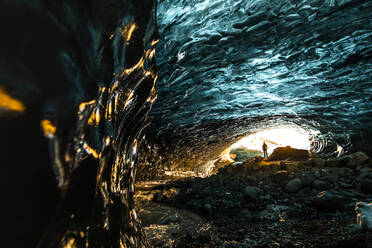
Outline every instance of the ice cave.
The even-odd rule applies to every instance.
[[[0,149],[3,247],[71,248],[200,247],[372,247],[372,1],[364,0],[90,0],[1,0],[0,5],[0,129],[2,140]]]

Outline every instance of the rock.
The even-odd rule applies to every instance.
[[[357,224],[352,224],[350,225],[349,225],[348,229],[348,233],[351,234],[358,234],[362,232],[364,230]]]
[[[303,160],[308,158],[309,156],[309,152],[306,150],[304,150],[292,148],[289,146],[285,147],[279,147],[275,149],[271,155],[270,154],[269,160],[273,161],[278,160],[292,159],[295,160]]]
[[[347,205],[350,201],[348,197],[341,193],[335,190],[330,190],[326,191],[323,191],[318,194],[313,201],[313,204],[317,209],[322,210],[328,210],[326,211],[333,210],[344,210]]]
[[[340,177],[346,176],[345,175],[346,168],[342,167],[331,167],[326,169],[326,176],[328,181],[332,183],[334,183],[338,181]]]
[[[303,183],[301,179],[300,178],[297,178],[293,179],[287,183],[286,188],[287,191],[292,193],[296,192],[301,189],[303,188]]]
[[[326,163],[324,159],[320,158],[314,158],[310,161],[312,162],[312,166],[321,168],[325,166]]]
[[[198,233],[198,238],[204,242],[209,242],[211,239],[210,233],[206,230],[203,230]]]
[[[281,161],[279,165],[279,170],[287,170],[287,164],[285,162]]]
[[[324,190],[328,188],[329,187],[329,183],[326,181],[321,180],[317,179],[315,180],[314,180],[312,184],[313,188],[320,190]]]
[[[271,199],[271,195],[267,194],[264,196],[265,201],[266,200],[270,200]]]
[[[372,194],[372,174],[368,174],[362,178],[361,181],[361,188],[362,192],[368,194]]]
[[[252,200],[257,201],[263,193],[263,192],[260,188],[252,186],[248,186],[246,187],[245,187],[243,192],[245,196],[245,198],[248,198],[248,200]]]
[[[372,232],[372,203],[366,204],[368,203],[361,202],[357,202],[355,207],[355,211],[357,212],[356,220],[357,218],[357,223],[363,230],[367,230],[370,232]]]
[[[372,168],[372,159],[369,159],[367,162],[367,166],[368,168]]]
[[[243,209],[240,213],[240,215],[243,219],[247,220],[251,220],[253,217],[252,213],[248,210],[247,209]]]
[[[254,161],[255,162],[260,162],[264,160],[265,159],[261,156],[255,156]]]
[[[302,165],[302,163],[298,162],[293,162],[295,163],[290,163],[286,165],[288,171],[293,172],[297,172],[300,168]]]
[[[369,157],[365,154],[362,152],[358,152],[351,154],[347,156],[346,157],[346,163],[347,167],[352,168],[356,168],[358,166],[362,165],[368,161],[369,159]]]
[[[315,179],[316,179],[314,175],[310,174],[306,174],[302,176],[301,179],[304,185],[307,186],[312,184]]]
[[[164,219],[160,220],[160,225],[168,225],[172,223],[175,223],[176,224],[181,222],[183,220],[176,214],[172,215],[170,215],[165,217]]]
[[[268,210],[263,210],[259,212],[258,217],[264,219],[268,219],[269,218],[269,214]]]
[[[181,189],[175,188],[171,188],[169,189],[164,189],[158,197],[158,199],[163,199],[161,200],[170,199],[174,199],[178,194],[179,196],[180,190]]]
[[[209,203],[205,203],[207,204],[204,204],[204,207],[205,211],[209,214],[207,215],[212,215],[213,212],[212,207]]]
[[[346,161],[344,157],[340,157],[338,158],[331,158],[326,160],[325,163],[326,161],[326,166],[329,167],[342,167],[346,165]]]
[[[289,174],[287,170],[280,170],[282,171],[277,171],[277,172],[271,175],[271,178],[272,182],[276,183],[277,184],[282,184],[287,182],[288,180]]]
[[[353,188],[353,184],[349,183],[340,183],[340,187],[344,189],[352,189]]]
[[[372,169],[370,168],[363,168],[358,172],[361,174],[372,174]]]

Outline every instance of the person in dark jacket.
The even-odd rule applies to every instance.
[[[265,142],[263,142],[262,149],[264,154],[264,158],[268,158],[267,147],[268,149],[268,147]]]

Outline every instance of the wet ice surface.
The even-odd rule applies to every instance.
[[[370,144],[368,137],[370,133],[367,128],[371,126],[372,74],[371,58],[372,52],[372,1],[322,1],[238,1],[232,0],[210,1],[206,0],[182,1],[160,0],[158,8],[158,24],[161,37],[157,53],[157,63],[159,71],[159,96],[152,112],[155,126],[162,129],[187,126],[206,121],[233,119],[242,117],[253,118],[265,116],[286,116],[293,119],[304,118],[328,137],[337,138],[339,143],[346,145],[351,136]]]

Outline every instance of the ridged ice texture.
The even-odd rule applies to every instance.
[[[158,23],[161,41],[158,47],[157,62],[160,72],[159,97],[153,108],[154,124],[163,128],[171,128],[192,125],[204,121],[275,115],[306,118],[326,135],[346,140],[355,135],[362,139],[370,134],[368,130],[372,125],[372,1],[332,0],[328,1],[252,0],[195,0],[191,1],[169,0],[160,0],[158,8]]]

